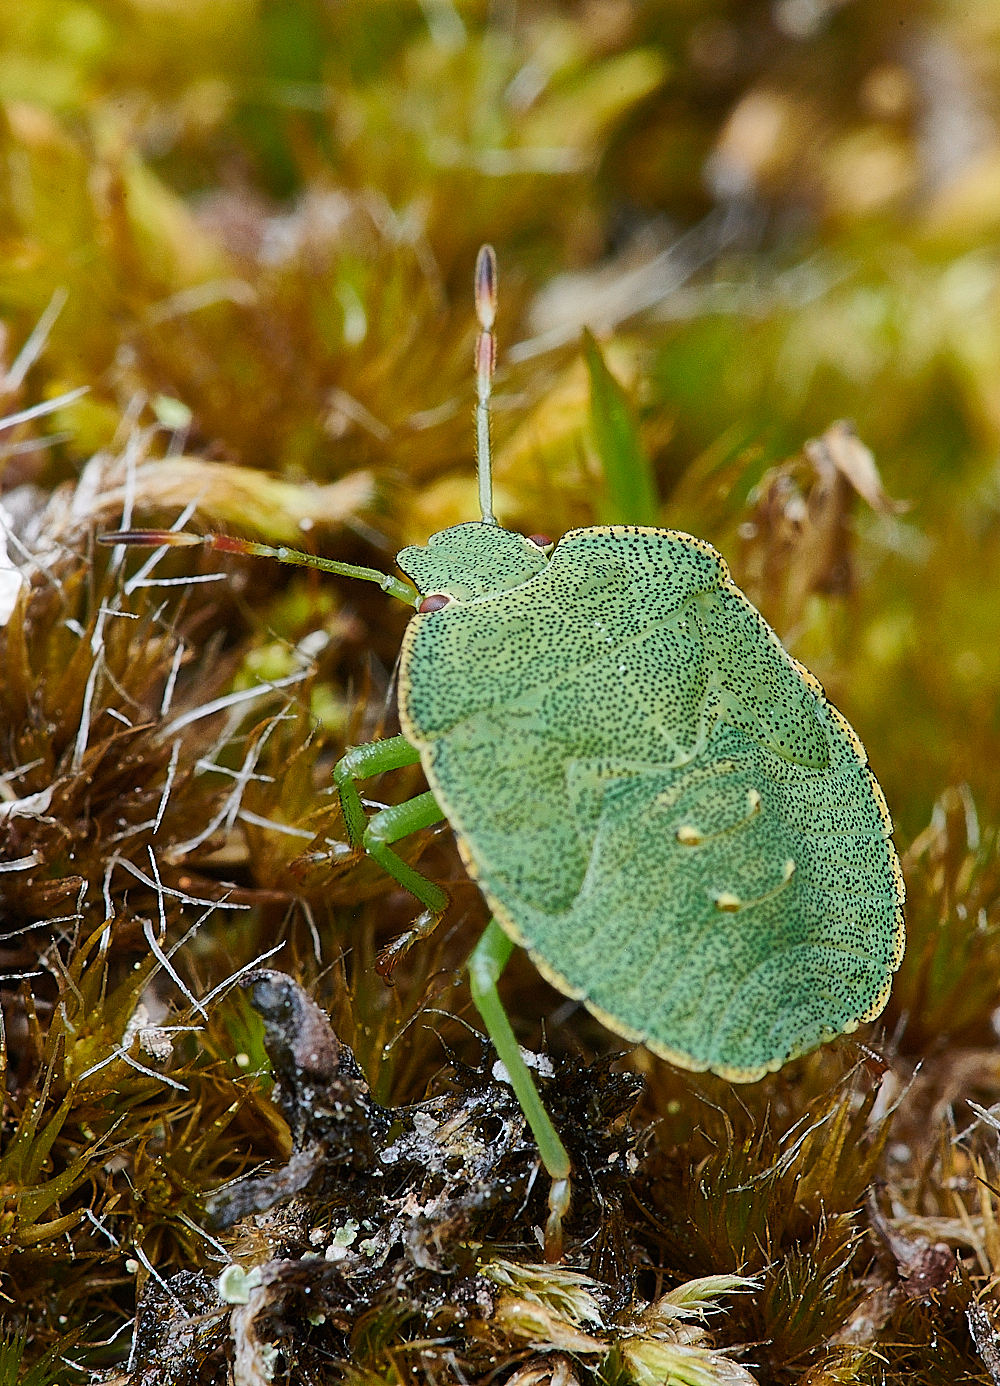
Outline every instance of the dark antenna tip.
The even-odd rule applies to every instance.
[[[210,543],[206,536],[181,531],[129,530],[103,533],[96,535],[97,541],[103,545],[115,546],[119,545],[135,547],[189,547]]]
[[[475,271],[475,301],[477,317],[483,330],[488,332],[492,329],[496,316],[498,292],[498,271],[496,253],[491,245],[483,244],[478,253]]]
[[[476,344],[475,361],[477,382],[476,445],[480,507],[483,524],[497,524],[492,508],[492,491],[489,405],[496,362],[496,340],[491,329],[496,318],[498,290],[498,275],[496,254],[492,246],[487,244],[481,247],[477,257],[474,280],[476,312],[481,328]]]

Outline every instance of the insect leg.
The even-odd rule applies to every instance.
[[[447,893],[402,861],[389,845],[412,832],[441,820],[444,816],[430,793],[367,817],[355,781],[418,762],[419,754],[402,735],[350,748],[336,765],[333,776],[338,792],[351,845],[369,854],[395,879],[414,895],[425,907],[411,927],[382,951],[376,965],[379,974],[388,980],[395,964],[413,944],[432,933],[448,903]]]
[[[449,898],[447,892],[403,861],[388,845],[412,833],[442,820],[445,816],[430,791],[381,811],[368,820],[362,839],[363,850],[370,855],[432,914],[441,915],[447,907]]]
[[[338,789],[350,842],[353,847],[361,849],[367,825],[367,820],[355,782],[395,769],[416,763],[420,755],[402,735],[349,748],[334,768],[333,779]]]
[[[545,1228],[545,1254],[548,1261],[558,1261],[562,1254],[562,1220],[569,1207],[571,1163],[567,1152],[545,1108],[530,1072],[523,1058],[497,990],[497,983],[514,945],[494,918],[484,932],[468,963],[471,993],[535,1138],[541,1159],[552,1180],[549,1201],[550,1214]]]

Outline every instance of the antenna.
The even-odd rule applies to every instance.
[[[487,244],[480,247],[475,268],[475,298],[476,312],[481,328],[476,344],[475,359],[477,383],[476,430],[476,450],[480,508],[483,523],[494,525],[498,523],[492,509],[492,469],[490,430],[490,400],[496,361],[496,339],[492,329],[496,314],[498,274],[496,255],[492,246]]]
[[[251,556],[269,557],[288,565],[308,567],[322,571],[376,583],[389,595],[411,606],[418,606],[422,595],[409,584],[379,570],[329,559],[279,546],[275,547],[222,534],[197,535],[181,530],[136,530],[104,533],[97,535],[98,542],[107,545],[122,545],[136,547],[188,547],[197,546]]]
[[[280,546],[275,547],[222,534],[195,535],[181,530],[129,530],[101,534],[96,537],[101,544],[143,547],[181,547],[198,545],[222,551],[273,558],[283,563],[307,567],[376,583],[389,595],[411,606],[419,606],[423,597],[412,586],[378,570],[328,559]],[[476,446],[480,509],[483,524],[498,525],[492,506],[490,403],[496,360],[496,339],[492,330],[496,315],[498,274],[496,255],[492,246],[483,244],[478,254],[475,272],[475,306],[481,329],[476,343],[475,362],[477,379]]]

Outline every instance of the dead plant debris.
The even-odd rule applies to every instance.
[[[0,1386],[232,1386],[266,1382],[488,1386],[937,1386],[1000,1382],[1000,719],[1000,313],[996,0],[599,1],[522,5],[296,0],[0,0],[0,1318]],[[577,1167],[564,1264],[546,1267],[534,1231],[545,1218],[535,1148],[478,1032],[462,970],[486,917],[445,826],[400,845],[453,900],[436,934],[415,936],[413,901],[350,848],[329,772],[346,745],[397,732],[392,677],[404,620],[377,591],[192,550],[130,558],[93,542],[117,523],[227,531],[389,571],[400,546],[474,515],[471,267],[484,240],[500,253],[495,500],[503,522],[530,535],[612,520],[654,522],[704,536],[860,733],[892,811],[906,876],[908,948],[882,1022],[747,1088],[680,1073],[640,1050],[620,1056],[608,1034],[515,956],[502,985],[519,1040],[553,1067],[545,1097]],[[584,327],[619,384],[632,484],[605,474],[589,402]],[[366,784],[370,805],[398,803],[425,787],[414,768]]]

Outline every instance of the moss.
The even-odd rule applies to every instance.
[[[925,1383],[1000,1379],[994,1284],[1000,1269],[998,1152],[998,595],[996,155],[986,116],[997,94],[995,6],[866,0],[847,6],[633,3],[499,10],[478,4],[123,5],[102,0],[0,0],[0,926],[4,1099],[0,1146],[0,1381],[212,1382],[274,1371],[273,1380],[593,1382]],[[747,1088],[679,1073],[640,1050],[616,1058],[614,1041],[515,956],[502,985],[520,1039],[558,1064],[549,1104],[587,1174],[567,1224],[568,1263],[546,1272],[533,1229],[545,1217],[527,1140],[483,1176],[484,1201],[423,1225],[407,1259],[401,1240],[369,1282],[323,1258],[363,1203],[382,1229],[393,1222],[356,1169],[225,1229],[208,1217],[220,1187],[277,1178],[305,1147],[274,1083],[264,1027],[239,981],[263,965],[298,979],[322,1008],[400,1136],[426,1101],[452,1113],[493,1086],[461,971],[486,917],[445,827],[400,846],[453,896],[442,928],[407,947],[414,903],[350,847],[329,774],[345,745],[396,732],[392,678],[404,617],[377,589],[229,557],[171,550],[150,571],[93,541],[120,522],[222,530],[389,571],[397,548],[474,514],[471,264],[485,239],[501,257],[496,500],[505,524],[555,534],[629,508],[707,537],[861,734],[897,824],[908,889],[908,950],[882,1021]],[[601,345],[588,358],[627,435],[630,469],[610,476],[579,342],[586,325]],[[243,1307],[220,1301],[215,1280],[226,1262],[271,1268]],[[883,489],[860,452],[832,485],[826,462],[848,437],[844,415],[877,459]],[[365,786],[372,802],[397,803],[424,788],[412,767]],[[392,1197],[437,1198],[413,1160]]]

